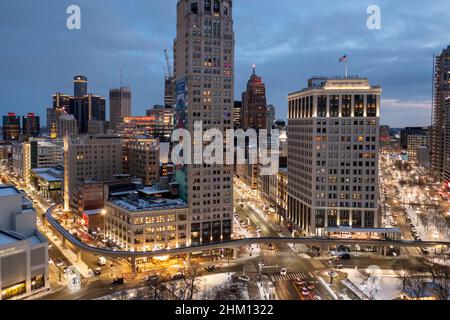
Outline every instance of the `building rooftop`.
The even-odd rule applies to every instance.
[[[36,245],[45,242],[45,240],[36,235],[32,235],[31,237],[23,237],[13,233],[0,230],[0,246],[11,245],[20,241],[27,240],[27,239],[30,241],[31,245]]]
[[[179,198],[175,199],[168,199],[162,198],[153,200],[140,198],[131,200],[130,198],[121,198],[123,199],[111,200],[110,202],[115,205],[122,208],[132,212],[147,211],[157,210],[172,209],[183,208],[187,207],[186,202]]]
[[[0,196],[5,196],[18,195],[19,193],[19,191],[15,188],[11,186],[0,185]]]

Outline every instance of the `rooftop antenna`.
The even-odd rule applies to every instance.
[[[254,64],[252,65],[253,71],[253,75],[256,75],[256,64]]]

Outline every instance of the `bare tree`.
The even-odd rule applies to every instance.
[[[419,298],[423,295],[427,286],[429,277],[427,271],[430,271],[429,267],[416,267],[408,267],[404,262],[394,265],[394,271],[398,277],[401,281],[402,285],[402,292],[410,292],[414,297]]]

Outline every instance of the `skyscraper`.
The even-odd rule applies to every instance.
[[[165,108],[169,108],[167,109],[173,108],[174,104],[174,78],[171,76],[166,76],[165,79],[165,87],[164,104]]]
[[[78,123],[79,133],[84,134],[88,132],[89,125],[89,121],[93,120],[100,121],[105,121],[106,107],[106,99],[98,95],[90,94],[80,97],[75,97],[72,99],[70,101],[69,113],[74,115]]]
[[[253,66],[253,73],[248,81],[247,85],[247,89],[242,95],[242,124],[244,130],[251,129],[259,130],[260,129],[267,129],[267,111],[266,92],[265,85],[262,81],[262,78],[256,75],[256,68],[257,67]]]
[[[110,129],[117,130],[119,123],[123,122],[123,118],[126,117],[131,116],[131,89],[127,87],[122,87],[118,89],[112,89],[109,94],[110,98]]]
[[[3,140],[8,141],[15,141],[19,140],[20,136],[20,117],[18,116],[14,113],[8,113],[8,115],[4,116],[3,117]]]
[[[267,122],[267,129],[269,130],[275,125],[276,115],[276,107],[272,105],[268,105],[267,110],[267,114],[266,118]]]
[[[359,236],[377,233],[376,228],[381,228],[381,216],[378,210],[379,124],[381,87],[371,86],[367,79],[353,78],[323,78],[313,78],[308,81],[308,87],[300,91],[289,94],[288,101],[288,187],[288,217],[292,224],[309,236],[338,236],[339,234],[357,232]]]
[[[236,130],[242,128],[242,101],[236,101],[234,102],[233,117],[234,127]]]
[[[23,138],[26,142],[31,137],[38,137],[40,133],[40,117],[35,115],[34,113],[28,113],[28,115],[22,117],[22,128]]]
[[[446,98],[450,97],[450,45],[442,51],[441,55],[437,56],[435,60],[434,98],[433,111],[433,124],[431,136],[431,169],[435,177],[443,178],[445,161],[446,157],[450,157],[450,154],[446,156],[446,149],[445,145],[446,135],[450,136],[450,128],[446,121],[447,115],[450,111],[445,106],[446,102]],[[450,163],[449,165],[449,169],[447,169],[450,173]]]
[[[74,85],[74,97],[83,97],[87,95],[88,91],[87,87],[88,81],[87,77],[86,77],[82,75],[77,75],[79,76],[75,76],[73,81]]]
[[[233,127],[234,65],[234,38],[231,0],[179,0],[177,6],[177,37],[174,44],[176,113],[176,128],[185,128],[193,135],[195,122],[203,122],[203,130],[214,128],[223,132]],[[190,238],[187,243],[192,245],[230,240],[232,232],[233,196],[233,177],[232,166],[197,164],[195,165],[186,165],[176,170],[175,175],[180,185],[180,195],[189,205]],[[224,148],[231,148],[225,144]]]
[[[267,129],[267,109],[265,85],[262,81],[262,78],[256,75],[256,66],[253,66],[253,72],[247,84],[247,90],[242,93],[242,107],[241,111],[242,115],[241,123],[244,130],[252,129],[258,132],[262,129]],[[245,147],[246,163],[241,165],[236,165],[236,173],[238,177],[254,190],[258,189],[259,182],[258,181],[258,164],[249,164],[249,150],[252,148],[258,148],[260,142],[259,140],[257,145],[250,145],[246,143]]]

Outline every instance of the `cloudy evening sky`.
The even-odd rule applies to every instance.
[[[257,64],[257,72],[266,82],[268,102],[277,106],[278,118],[286,118],[287,93],[304,88],[308,77],[315,75],[343,75],[344,67],[337,62],[340,55],[349,54],[349,73],[368,77],[371,83],[383,86],[382,123],[397,127],[430,124],[432,65],[432,55],[450,44],[450,20],[446,13],[450,12],[450,0],[413,1],[373,0],[235,0],[233,4],[236,39],[236,57],[235,88],[237,99],[244,89],[253,63]],[[154,104],[161,104],[163,99],[164,56],[163,49],[167,47],[171,53],[176,24],[176,0],[0,0],[0,110],[2,115],[10,111],[22,114],[32,111],[40,115],[45,124],[45,108],[51,106],[51,95],[56,92],[73,94],[72,77],[77,74],[85,74],[89,79],[89,91],[107,97],[109,89],[119,86],[120,67],[124,70],[123,82],[133,90],[133,114],[139,115]],[[82,30],[69,31],[66,27],[66,8],[72,4],[80,5],[82,12]],[[366,25],[368,5],[378,4],[382,11],[382,30],[369,30]]]

